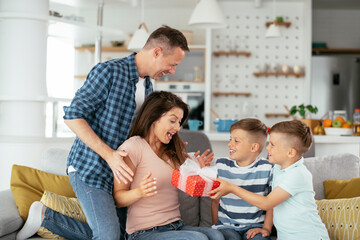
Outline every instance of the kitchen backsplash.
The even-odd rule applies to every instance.
[[[276,113],[287,114],[284,105],[289,107],[303,103],[308,90],[306,86],[307,70],[305,64],[307,55],[305,25],[305,5],[304,1],[282,2],[276,2],[276,16],[283,16],[283,21],[291,23],[289,27],[281,26],[282,38],[264,38],[267,28],[265,23],[273,21],[273,6],[272,1],[264,1],[262,8],[255,8],[252,1],[231,1],[227,2],[221,1],[220,4],[226,17],[228,28],[213,30],[212,38],[212,51],[217,53],[223,51],[232,51],[234,55],[221,54],[212,56],[212,71],[211,82],[212,92],[221,93],[216,97],[212,95],[211,107],[223,118],[233,118],[238,119],[250,116],[257,117],[267,124],[272,125],[281,120],[290,119],[285,117],[265,117],[269,113]],[[260,73],[266,70],[270,72],[282,72],[284,65],[290,68],[296,65],[305,76],[282,76],[266,75],[255,76],[254,73]],[[249,56],[235,53],[241,51],[247,52]],[[251,96],[240,95],[241,93],[247,94]]]

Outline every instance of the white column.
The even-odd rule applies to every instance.
[[[49,14],[49,4],[48,0],[0,0],[0,112],[0,191],[10,187],[10,181],[12,165],[15,164],[24,165],[36,168],[40,168],[43,155],[46,144],[45,139],[45,100],[47,95],[46,86],[46,66],[47,44],[47,23],[46,19]],[[34,20],[34,16],[41,16],[45,20]]]
[[[205,58],[206,56],[205,65],[206,63],[205,70],[205,93],[204,116],[204,130],[208,132],[211,128],[211,113],[210,115],[211,101],[212,95],[211,82],[212,76],[211,78],[212,60],[212,31],[209,27],[206,30],[206,38],[205,36],[206,47]]]
[[[2,18],[0,21],[0,124],[0,136],[8,136],[45,137],[45,104],[44,100],[47,96],[46,85],[46,67],[47,33],[47,21],[30,19],[33,16],[48,16],[49,12],[49,5],[48,0],[0,0],[0,14],[11,14],[16,16],[9,18]],[[15,18],[18,14],[19,18]]]

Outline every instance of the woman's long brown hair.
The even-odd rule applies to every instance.
[[[162,91],[155,91],[148,96],[139,110],[134,120],[128,136],[128,138],[135,136],[139,136],[145,138],[149,133],[152,124],[173,108],[177,107],[178,108],[182,109],[184,113],[180,123],[181,127],[187,118],[189,113],[189,108],[187,104],[182,101],[179,97],[174,94],[170,92]],[[177,132],[173,136],[169,144],[164,144],[164,150],[167,155],[170,159],[174,166],[178,166],[182,164],[185,160],[184,151],[185,147],[183,142],[179,136]]]

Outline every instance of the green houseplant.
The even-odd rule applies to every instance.
[[[316,106],[308,105],[300,104],[302,105],[296,105],[292,106],[289,113],[294,116],[298,112],[302,119],[306,119],[306,115],[308,111],[309,112],[315,114],[318,112],[318,108]]]
[[[289,113],[289,114],[293,116],[294,119],[296,119],[295,116],[298,112],[298,116],[299,114],[301,118],[297,120],[299,120],[303,122],[310,127],[310,128],[314,133],[314,129],[320,122],[320,120],[318,119],[307,119],[306,117],[308,113],[312,113],[315,114],[318,112],[318,108],[316,106],[308,105],[300,104],[302,105],[295,105],[290,108]]]

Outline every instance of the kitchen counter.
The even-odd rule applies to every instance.
[[[360,136],[336,136],[318,135],[314,135],[315,151],[315,156],[321,156],[333,154],[338,153],[351,153],[355,155],[360,156]],[[228,157],[229,153],[228,152],[228,147],[227,145],[230,137],[230,133],[222,132],[211,131],[209,132],[204,132],[208,137],[212,145],[213,151],[215,154],[215,158],[222,157]],[[266,150],[261,153],[262,156],[266,156]]]

